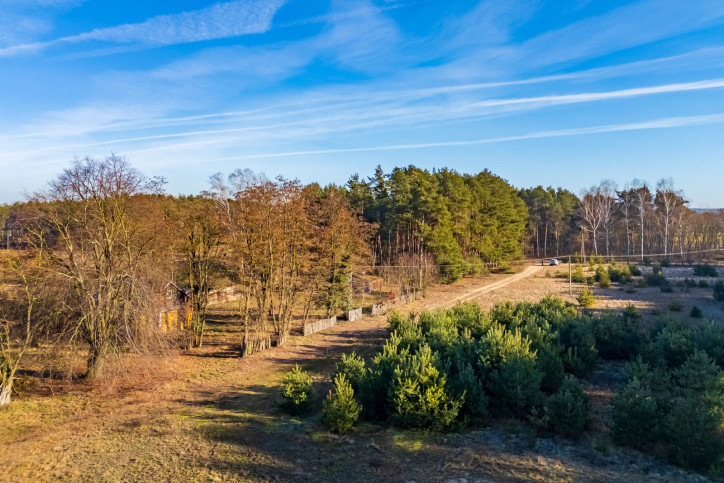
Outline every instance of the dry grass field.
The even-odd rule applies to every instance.
[[[102,385],[91,386],[82,381],[38,377],[39,355],[31,353],[19,381],[19,393],[10,405],[0,409],[0,480],[9,481],[83,480],[88,481],[617,481],[698,481],[707,479],[631,450],[617,448],[611,443],[606,424],[612,388],[624,377],[619,363],[602,363],[584,382],[594,402],[594,425],[580,441],[536,436],[525,424],[513,420],[498,422],[485,429],[445,434],[399,430],[365,424],[345,438],[332,435],[321,425],[319,412],[306,418],[291,418],[279,408],[279,384],[285,373],[297,362],[313,376],[319,401],[330,388],[329,377],[340,354],[354,350],[367,356],[375,352],[386,335],[384,317],[367,317],[306,337],[293,336],[289,344],[242,359],[237,357],[238,334],[230,329],[235,313],[231,305],[214,306],[207,344],[201,349],[163,357],[125,358],[117,363],[130,370],[131,376],[117,376]],[[433,289],[427,298],[403,306],[403,311],[419,311],[443,306],[455,299],[474,300],[487,308],[503,300],[538,300],[551,293],[572,301],[581,287],[574,284],[572,297],[568,296],[568,281],[554,277],[556,268],[536,267],[519,276],[498,274]],[[616,309],[634,303],[650,323],[656,313],[664,313],[675,298],[682,306],[680,318],[697,323],[687,315],[694,305],[700,307],[707,318],[724,321],[722,305],[713,302],[710,288],[675,288],[673,293],[662,293],[657,287],[622,290],[615,283],[610,289],[594,289],[598,300],[595,310]],[[664,268],[664,274],[673,281],[692,276],[690,268]]]

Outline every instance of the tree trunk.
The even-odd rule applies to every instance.
[[[7,405],[10,401],[11,397],[13,381],[12,377],[0,384],[0,407]]]
[[[275,339],[273,345],[280,346],[284,345],[287,341],[288,340],[289,332],[288,330],[282,330],[275,334]]]
[[[203,335],[205,327],[205,317],[201,316],[202,315],[197,315],[198,319],[195,321],[194,328],[194,347],[198,348],[202,346],[203,342]]]
[[[641,223],[641,260],[643,264],[644,258],[644,221],[642,216]]]
[[[668,220],[669,219],[665,220],[664,241],[664,258],[666,258],[668,253],[668,230],[669,224]]]
[[[87,367],[86,378],[92,380],[97,380],[103,378],[106,360],[106,352],[100,349],[91,349],[91,352],[87,360]]]

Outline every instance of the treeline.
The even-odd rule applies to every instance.
[[[656,254],[661,258],[684,263],[699,259],[702,255],[688,253],[724,249],[724,211],[699,213],[687,207],[689,202],[683,192],[675,188],[671,180],[661,179],[653,190],[644,181],[636,180],[620,191],[612,181],[605,181],[583,192],[580,198],[568,190],[538,187],[520,190],[519,195],[525,201],[529,214],[526,230],[526,249],[529,256],[546,257],[577,253],[611,256],[625,256],[643,261],[650,255]]]
[[[486,262],[505,262],[519,258],[523,255],[521,235],[525,227],[527,215],[526,206],[518,196],[516,190],[505,181],[486,170],[476,175],[461,174],[447,169],[431,172],[410,166],[405,168],[396,168],[387,176],[379,166],[373,177],[363,180],[357,175],[353,176],[346,185],[351,205],[361,213],[366,221],[377,226],[372,248],[376,262],[382,265],[418,265],[429,255],[439,269],[442,281],[455,281],[467,272],[480,272]]]
[[[335,315],[351,309],[353,289],[382,274],[396,293],[423,291],[434,281],[450,282],[490,261],[506,262],[523,254],[521,238],[527,211],[514,188],[487,171],[471,177],[446,170],[433,173],[410,166],[385,175],[380,169],[365,182],[355,175],[346,186],[323,186],[279,178],[272,180],[248,170],[212,176],[208,190],[199,195],[172,197],[163,192],[164,179],[147,179],[122,157],[112,156],[103,160],[79,159],[25,202],[2,209],[8,247],[21,249],[3,252],[0,302],[0,403],[8,402],[20,359],[27,348],[49,344],[61,347],[61,353],[86,353],[87,378],[104,378],[108,360],[124,353],[162,350],[174,342],[159,332],[159,312],[178,297],[188,306],[180,343],[188,349],[203,345],[210,291],[235,285],[240,300],[237,306],[240,357],[287,342],[294,321],[303,322],[313,313]]]

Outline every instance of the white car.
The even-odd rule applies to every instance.
[[[554,258],[552,258],[551,257],[549,266],[558,266],[559,264],[559,263],[558,259]]]

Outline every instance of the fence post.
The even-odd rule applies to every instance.
[[[568,259],[569,269],[569,296],[572,296],[572,266],[571,264],[572,260],[571,259],[571,255],[569,255],[569,261]]]

